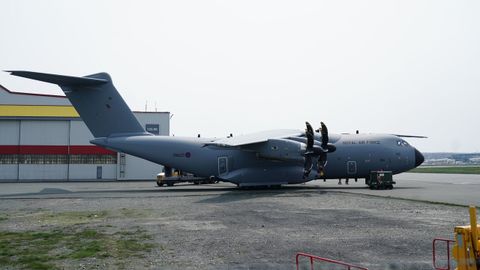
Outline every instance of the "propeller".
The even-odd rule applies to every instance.
[[[306,149],[304,156],[305,156],[304,173],[303,177],[304,179],[308,177],[314,164],[314,160],[316,162],[318,175],[317,174],[317,178],[325,175],[324,169],[327,164],[327,154],[335,151],[336,147],[332,144],[329,143],[328,129],[325,124],[321,121],[321,127],[315,131],[321,133],[321,145],[319,146],[314,145],[314,133],[313,129],[310,124],[306,121],[306,128],[305,132],[307,140],[307,144]]]

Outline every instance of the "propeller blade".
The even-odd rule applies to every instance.
[[[318,173],[317,178],[324,178],[325,180],[325,167],[327,163],[327,153],[335,151],[335,146],[329,144],[329,140],[328,129],[326,125],[322,122],[321,121],[321,126],[320,130],[321,136],[321,143],[322,151],[319,156],[318,158],[317,165],[317,171]]]
[[[307,140],[307,148],[306,146],[307,152],[311,152],[313,150],[314,140],[314,134],[312,126],[307,122],[306,123],[306,131],[305,129]]]
[[[322,143],[321,145],[323,149],[327,149],[327,145],[329,141],[328,130],[326,126],[322,121],[321,124],[321,129]]]
[[[307,144],[305,154],[304,153],[305,158],[304,169],[304,173],[303,178],[306,179],[309,175],[313,166],[313,162],[314,148],[313,150],[314,142],[314,135],[312,126],[307,122],[306,121],[306,126],[305,133],[307,140]]]
[[[327,153],[325,152],[321,154],[320,154],[317,165],[317,169],[319,176],[323,176],[324,174],[324,170],[327,163]]]
[[[313,158],[311,154],[306,154],[305,156],[304,173],[303,178],[306,179],[309,175],[313,166]]]

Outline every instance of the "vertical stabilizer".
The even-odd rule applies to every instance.
[[[107,137],[114,134],[133,134],[146,133],[140,124],[114,86],[108,73],[100,73],[82,77],[76,77],[25,71],[8,71],[13,75],[32,79],[56,84],[60,86],[87,126],[95,138],[102,137]]]

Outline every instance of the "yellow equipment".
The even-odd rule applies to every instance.
[[[470,226],[459,226],[455,227],[455,244],[452,251],[453,256],[457,263],[457,267],[456,270],[480,270],[480,254],[479,250],[480,244],[480,239],[478,238],[480,234],[480,228],[477,224],[476,212],[476,208],[470,205]]]

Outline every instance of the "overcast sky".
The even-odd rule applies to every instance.
[[[104,71],[110,73],[118,90],[133,110],[144,110],[146,101],[150,110],[169,111],[174,114],[171,123],[171,133],[177,135],[223,137],[230,133],[241,134],[270,129],[285,128],[303,129],[306,119],[316,127],[324,120],[331,132],[391,133],[425,135],[428,139],[409,139],[420,151],[480,152],[480,126],[478,105],[480,97],[480,0],[387,1],[257,1],[44,1],[1,0],[0,5],[0,70],[18,69],[81,76]],[[14,77],[2,72],[0,83],[12,91],[58,94],[63,93],[57,86]]]

